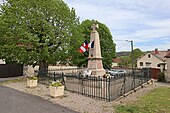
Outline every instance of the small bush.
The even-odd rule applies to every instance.
[[[59,86],[63,86],[63,84],[59,81],[55,82],[54,81],[51,85],[50,83],[50,86],[59,87]]]
[[[37,76],[28,76],[27,78],[30,80],[37,80],[38,79]]]
[[[165,76],[166,75],[162,72],[158,74],[158,80],[156,81],[161,82],[166,82]]]

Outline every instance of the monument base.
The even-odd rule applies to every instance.
[[[98,76],[102,76],[107,73],[105,71],[103,68],[102,62],[102,58],[101,57],[99,58],[90,58],[89,56],[88,61],[88,69],[92,71],[92,75]]]
[[[92,71],[92,75],[98,76],[102,76],[107,73],[105,71],[104,69],[99,69],[97,70],[90,70]]]

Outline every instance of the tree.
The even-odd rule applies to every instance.
[[[132,53],[128,54],[130,55],[125,56],[121,56],[121,62],[118,63],[119,66],[131,67],[132,65]],[[134,63],[136,66],[136,59],[139,58],[142,54],[143,56],[143,52],[138,48],[137,48],[133,50],[134,54]]]
[[[103,59],[103,63],[104,67],[108,67],[110,68],[112,64],[112,61],[115,56],[115,43],[113,41],[112,36],[108,27],[105,25],[97,21],[97,23],[99,26],[100,27],[96,30],[98,31],[100,36],[101,52]],[[83,31],[82,33],[84,37],[84,39],[89,41],[90,39],[90,35],[92,30],[91,25],[92,27],[93,22],[89,20],[86,20],[81,23],[81,24]]]
[[[129,56],[121,56],[120,58],[120,62],[117,64],[121,67],[129,67],[130,61],[130,60]]]
[[[143,52],[138,48],[137,48],[133,50],[134,54],[134,63],[136,66],[137,61],[136,63],[137,58],[139,58],[142,54],[143,56]],[[131,65],[132,63],[132,53],[130,53],[130,61],[129,61]]]
[[[47,74],[48,64],[54,64],[57,62],[64,63],[68,63],[70,60],[70,52],[76,52],[73,46],[73,40],[78,46],[80,42],[79,33],[80,28],[79,25],[79,20],[76,15],[74,9],[69,9],[66,3],[61,0],[8,0],[5,4],[0,7],[0,45],[1,43],[0,58],[4,58],[6,62],[11,62],[34,65],[37,64],[39,65],[39,72],[43,75]]]

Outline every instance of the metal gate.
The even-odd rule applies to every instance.
[[[158,79],[158,74],[160,73],[160,69],[155,68],[151,68],[151,78],[156,79]]]

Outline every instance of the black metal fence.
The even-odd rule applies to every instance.
[[[51,72],[53,73],[48,73],[47,76],[38,76],[38,82],[43,84],[48,85],[54,81],[59,80],[64,81],[64,74],[62,73]]]
[[[79,93],[86,96],[102,100],[110,101],[115,99],[130,91],[143,84],[144,83],[145,83],[151,79],[150,76],[150,71],[149,69],[145,70],[147,69],[133,73],[125,74],[120,74],[116,76],[110,76],[105,78],[92,76],[85,77],[80,74],[62,74],[64,73],[56,74],[57,73],[49,74],[47,78],[42,79],[41,76],[39,82],[43,83],[48,84],[54,80],[61,80],[63,81],[65,85],[65,89],[72,92]]]

